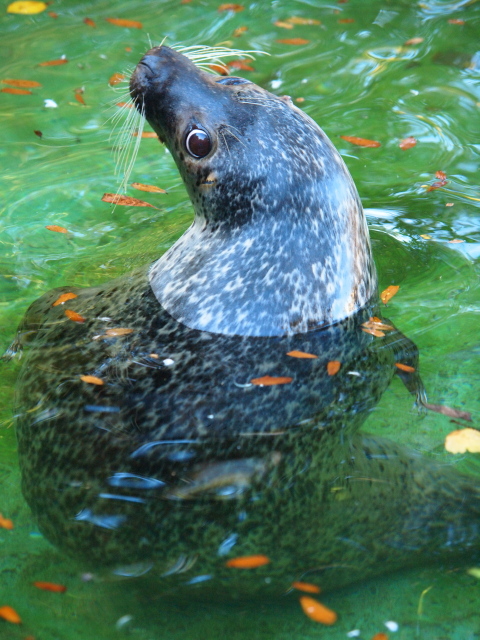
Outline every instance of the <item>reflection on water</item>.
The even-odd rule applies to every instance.
[[[2,181],[0,312],[2,349],[7,347],[28,304],[56,285],[93,286],[149,262],[170,246],[191,221],[191,208],[171,159],[154,140],[143,141],[132,179],[166,188],[170,193],[150,200],[162,210],[114,209],[99,201],[103,192],[115,192],[114,166],[103,109],[112,98],[107,82],[111,74],[134,64],[149,45],[146,30],[154,42],[167,33],[172,41],[217,43],[229,40],[237,47],[268,50],[274,56],[256,60],[254,72],[239,73],[279,94],[287,93],[320,124],[343,154],[366,206],[392,213],[370,219],[381,288],[395,282],[402,288],[386,312],[420,348],[420,368],[431,401],[469,409],[478,427],[478,198],[478,2],[368,3],[352,0],[347,3],[250,4],[241,13],[217,12],[217,4],[165,2],[157,6],[132,2],[72,2],[54,7],[59,17],[0,15],[3,54],[1,78],[24,78],[42,82],[31,96],[0,94]],[[91,522],[92,517],[133,516],[148,505],[175,514],[213,503],[220,506],[226,522],[248,496],[258,495],[245,519],[231,527],[207,522],[215,545],[206,542],[204,558],[188,553],[188,540],[176,541],[178,553],[162,560],[157,554],[116,565],[116,572],[76,563],[47,543],[38,531],[20,492],[16,442],[11,423],[15,366],[1,367],[0,477],[2,496],[0,511],[15,522],[14,531],[0,529],[2,582],[0,600],[21,612],[24,627],[2,626],[11,637],[116,638],[124,631],[144,640],[155,637],[305,638],[324,633],[336,640],[357,627],[366,639],[385,629],[385,620],[398,620],[401,630],[390,638],[473,638],[478,626],[478,580],[446,561],[425,569],[427,549],[404,550],[393,535],[374,542],[369,531],[352,538],[348,527],[313,529],[308,510],[325,505],[328,524],[335,511],[348,520],[355,505],[337,496],[384,496],[383,483],[319,474],[310,452],[310,467],[295,476],[297,447],[329,441],[332,458],[317,456],[328,467],[354,451],[364,462],[371,479],[380,460],[364,458],[366,441],[356,430],[352,407],[348,406],[350,427],[336,435],[316,426],[299,425],[288,441],[285,435],[241,436],[241,453],[231,468],[226,459],[203,467],[194,442],[141,447],[161,440],[141,439],[141,432],[127,432],[125,439],[136,437],[137,458],[128,458],[132,469],[106,468],[99,449],[99,477],[89,489],[75,476],[66,492],[74,497],[55,506],[44,496],[47,511],[71,531],[104,531],[105,540],[121,534],[124,524],[112,530]],[[366,390],[376,369],[381,397],[370,413],[365,428],[389,454],[384,473],[393,467],[398,489],[398,455],[411,467],[439,475],[440,496],[416,495],[421,503],[437,504],[462,488],[450,486],[457,467],[471,474],[470,489],[446,511],[456,518],[469,508],[466,496],[480,477],[478,455],[452,456],[443,451],[444,436],[457,426],[441,415],[412,412],[412,399],[396,376],[386,389],[393,371],[393,346],[386,347],[384,361],[373,338],[360,334],[368,379],[347,375],[343,367],[337,377],[305,381],[326,389],[348,382]],[[420,557],[423,566],[320,595],[341,616],[334,628],[321,630],[303,616],[293,591],[272,605],[261,598],[237,604],[197,603],[211,584],[233,582],[239,591],[260,586],[222,568],[227,557],[264,551],[247,526],[254,516],[273,525],[265,532],[271,563],[254,571],[274,580],[261,591],[288,589],[281,574],[297,578],[312,566],[304,562],[311,548],[322,553],[322,537],[368,572],[368,557],[388,541],[388,558],[410,565]],[[450,548],[469,543],[467,526],[424,533],[438,545],[451,541]],[[104,424],[110,431],[97,428],[99,441],[117,435],[118,414],[87,410],[89,424]],[[349,583],[356,571],[337,567],[306,574],[305,580],[323,585],[327,578]],[[173,487],[166,478],[136,470],[146,463],[185,470],[184,482]],[[116,372],[120,381],[134,375],[159,374],[159,362],[142,361]],[[321,26],[299,25],[288,31],[272,24],[294,14],[319,19]],[[145,21],[144,30],[118,29],[102,19],[114,15]],[[37,579],[67,584],[67,594],[42,593],[31,585]],[[73,372],[48,371],[54,393],[73,383]],[[340,135],[356,135],[382,142],[379,149],[353,148]],[[438,169],[447,172],[448,185],[428,194],[421,185],[431,184]],[[57,419],[43,407],[34,413],[38,431]],[[36,68],[37,63],[66,53],[70,62],[60,67]],[[277,39],[299,36],[311,40],[307,48],[281,45]],[[280,526],[289,543],[288,554],[280,553],[273,537]],[[375,519],[375,530],[387,530],[400,517],[392,510],[384,524]],[[34,469],[57,487],[55,466]],[[417,147],[402,152],[397,141],[413,134]],[[285,366],[323,369],[318,362],[281,362]],[[69,228],[70,236],[46,232],[48,223]],[[74,90],[83,85],[86,108],[75,102]],[[45,514],[43,529],[53,537],[56,528]],[[264,455],[258,457],[248,439],[262,442]],[[407,453],[402,447],[416,448],[433,461]],[[369,520],[379,510],[369,502],[364,514]],[[211,575],[211,579],[187,587],[181,583]],[[410,49],[403,43],[416,36],[424,41]],[[43,109],[44,99],[55,99],[58,109]],[[284,566],[286,555],[299,560],[293,569]],[[239,394],[272,390],[235,387]],[[250,370],[243,369],[238,385],[248,383]],[[92,407],[104,407],[91,388]],[[444,514],[433,514],[432,522],[449,522]],[[96,19],[96,30],[82,22],[87,16]],[[265,501],[268,495],[276,496],[277,511]],[[238,39],[231,34],[240,26],[249,27]],[[61,436],[51,444],[54,451],[61,451]],[[430,479],[422,475],[419,487],[430,486]],[[286,505],[304,504],[288,515]],[[211,572],[206,555],[216,560]],[[157,530],[160,542],[169,532]],[[70,449],[67,425],[65,454]],[[406,513],[402,526],[413,523]]]

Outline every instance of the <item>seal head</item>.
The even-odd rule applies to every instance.
[[[201,70],[185,56],[165,46],[150,49],[137,66],[130,83],[131,94],[138,108],[173,155],[194,206],[195,216],[193,224],[173,247],[153,264],[149,276],[150,284],[158,301],[175,319],[191,328],[229,335],[260,336],[279,336],[304,332],[341,321],[368,303],[376,295],[376,276],[364,214],[354,183],[342,159],[323,131],[286,97],[280,98],[242,78],[214,76]]]

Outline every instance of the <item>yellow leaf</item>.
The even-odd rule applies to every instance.
[[[388,287],[380,294],[381,301],[385,304],[397,293],[400,287],[396,285],[392,285]]]
[[[102,379],[95,376],[89,375],[84,375],[80,376],[80,378],[83,382],[100,386],[104,385],[104,381]]]
[[[467,452],[476,453],[480,453],[480,431],[470,428],[466,428],[464,429],[456,430],[447,435],[445,442],[445,449],[451,453],[463,453]]]
[[[47,4],[43,2],[31,0],[29,1],[19,1],[11,3],[7,8],[7,13],[30,15],[39,13],[43,11],[47,8]]]

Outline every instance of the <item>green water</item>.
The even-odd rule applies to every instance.
[[[218,12],[214,1],[86,2],[67,0],[50,5],[57,19],[44,12],[33,16],[7,15],[5,0],[0,5],[0,78],[27,79],[42,83],[28,95],[0,94],[0,349],[6,349],[28,304],[51,287],[62,285],[94,285],[157,258],[190,225],[192,210],[172,160],[155,139],[144,139],[130,180],[167,188],[168,195],[128,193],[147,200],[160,209],[113,207],[100,201],[102,193],[117,191],[111,117],[126,85],[116,93],[107,84],[112,73],[132,69],[147,47],[167,36],[169,42],[217,44],[268,51],[272,57],[258,56],[253,70],[239,73],[279,95],[288,94],[321,125],[342,154],[354,178],[367,211],[381,288],[395,283],[402,287],[386,313],[420,348],[422,374],[430,401],[471,411],[474,426],[480,426],[479,303],[480,6],[479,2],[351,0],[346,4],[321,0],[246,3],[242,13]],[[392,639],[477,639],[480,634],[480,582],[462,569],[452,572],[442,567],[422,568],[370,581],[324,596],[323,601],[339,613],[339,621],[333,628],[323,628],[303,617],[295,595],[276,603],[250,602],[230,605],[166,599],[150,578],[121,581],[99,578],[82,582],[82,569],[56,551],[39,534],[21,495],[12,416],[13,389],[17,364],[0,369],[0,512],[15,521],[14,531],[0,530],[0,605],[12,605],[24,619],[21,627],[0,622],[0,638],[49,640],[132,637],[140,639],[183,638],[345,638],[348,631],[359,628],[365,640],[384,630],[384,621],[395,620],[401,626]],[[480,478],[479,454],[453,456],[444,452],[444,436],[459,426],[440,414],[419,415],[400,382],[395,380],[364,427],[364,431],[385,435],[472,475],[472,482]],[[322,25],[299,25],[288,31],[272,24],[293,15],[320,20]],[[48,580],[68,585],[67,594],[53,594],[32,588],[33,580]],[[359,148],[339,138],[345,134],[381,141],[380,148]],[[429,193],[421,186],[432,183],[436,170],[446,171],[448,184]],[[109,17],[142,21],[143,29],[121,28],[104,21]],[[309,44],[296,46],[277,43],[278,38],[308,38]],[[419,141],[413,149],[400,150],[398,141],[412,135]],[[39,68],[37,64],[67,55],[68,64]],[[51,223],[69,228],[69,236],[45,230]],[[85,106],[76,101],[74,91],[82,86]],[[115,623],[125,615],[133,617],[118,630]],[[410,38],[424,38],[420,44],[401,46]],[[44,99],[55,100],[58,108],[44,108]],[[231,37],[234,29],[248,27],[241,37]],[[97,22],[95,29],[82,21],[87,17]],[[451,19],[465,20],[465,24],[450,24]]]

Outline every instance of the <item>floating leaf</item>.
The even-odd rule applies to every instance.
[[[460,25],[464,25],[465,24],[465,20],[456,18],[451,18],[453,19],[449,19],[448,22],[450,24]]]
[[[51,231],[59,233],[64,233],[64,234],[68,233],[68,230],[65,228],[61,226],[57,225],[47,225],[45,228]]]
[[[40,130],[34,130],[34,134],[38,136],[40,138],[42,138],[43,134]]]
[[[50,582],[42,581],[37,581],[32,584],[38,588],[47,591],[59,593],[63,593],[66,592],[67,588],[66,586]]]
[[[454,454],[470,452],[471,453],[480,453],[480,431],[470,428],[463,429],[454,431],[447,435],[445,441],[445,449],[450,453],[454,453]]]
[[[0,82],[16,87],[25,88],[34,88],[43,86],[39,82],[35,81],[18,79],[5,79]]]
[[[124,19],[110,18],[106,18],[106,21],[116,26],[123,27],[131,28],[135,28],[139,29],[143,28],[143,24],[141,22],[132,20]]]
[[[414,137],[410,136],[400,141],[399,146],[402,150],[406,150],[416,146],[417,142],[417,141]]]
[[[338,361],[329,361],[327,364],[327,372],[329,376],[332,376],[337,374],[341,367],[341,363]]]
[[[233,33],[233,37],[239,37],[248,30],[248,27],[244,26],[243,26],[236,28]]]
[[[318,358],[318,356],[310,353],[295,350],[288,352],[286,355],[291,357],[305,359],[314,359]]]
[[[337,619],[337,614],[333,611],[314,599],[308,596],[303,596],[299,598],[301,606],[305,614],[314,621],[327,625],[333,625]]]
[[[411,366],[403,364],[404,363],[395,363],[395,365],[399,370],[410,373],[415,372],[415,368]]]
[[[121,73],[117,72],[115,72],[109,79],[108,85],[113,86],[114,86],[120,83],[125,80],[125,75]]]
[[[11,519],[5,518],[0,512],[0,528],[3,528],[8,530],[12,530],[14,529],[14,525]]]
[[[454,418],[459,418],[471,422],[472,418],[470,413],[465,411],[455,409],[447,406],[435,404],[428,403],[424,402],[423,406],[428,409],[435,412],[440,413],[449,417]]]
[[[258,378],[252,379],[250,381],[253,385],[269,386],[287,384],[292,382],[293,378],[289,377],[285,377],[267,376],[269,375]]]
[[[239,557],[228,560],[225,564],[226,567],[233,568],[247,569],[256,568],[270,563],[270,559],[265,555],[259,554],[255,555]]]
[[[348,142],[357,146],[366,147],[380,147],[381,143],[377,141],[366,139],[360,137],[354,136],[339,136]]]
[[[461,243],[465,242],[465,240],[456,238],[451,240],[450,239],[449,243],[453,243],[458,244],[456,243]]]
[[[448,181],[446,179],[446,173],[440,170],[435,173],[435,177],[436,177],[438,181],[427,187],[427,192],[437,189],[446,185]]]
[[[291,586],[296,589],[307,593],[320,593],[321,589],[316,585],[309,583],[298,581],[294,581]]]
[[[62,65],[68,63],[68,59],[65,57],[61,57],[63,58],[42,62],[37,65],[38,66],[42,67],[51,66],[57,66]]]
[[[295,100],[295,102],[299,103],[303,103],[305,100],[305,98],[303,97],[297,97]]]
[[[386,335],[383,331],[369,327],[362,327],[362,331],[363,331],[376,337],[383,337]]]
[[[86,17],[87,18],[84,18],[83,22],[87,25],[91,27],[96,28],[96,24],[94,20],[90,18]]]
[[[212,70],[216,73],[223,76],[228,76],[229,74],[228,68],[226,66],[218,64],[210,64],[209,67]]]
[[[376,317],[372,317],[366,322],[361,325],[363,327],[376,330],[385,331],[394,330],[393,326],[383,323],[380,319]]]
[[[135,198],[122,195],[118,194],[109,193],[105,193],[101,199],[102,201],[119,205],[134,206],[144,206],[148,207],[155,208],[152,204],[146,202]]]
[[[454,206],[454,203],[446,203],[445,206],[448,207]]]
[[[64,312],[66,316],[66,317],[75,322],[82,323],[84,323],[86,319],[83,316],[76,312],[72,310],[68,309],[67,308]]]
[[[244,60],[235,60],[228,62],[226,66],[231,69],[234,69],[248,71],[254,71],[255,69],[249,64]]]
[[[309,40],[302,38],[293,38],[289,39],[281,39],[277,40],[278,43],[290,45],[304,45],[309,44],[310,40]]]
[[[400,287],[400,286],[395,285],[391,285],[385,289],[380,295],[381,301],[385,304],[394,296],[395,296],[398,291]]]
[[[131,334],[134,330],[135,329],[127,328],[110,328],[105,331],[105,335],[109,337],[117,337],[126,335]]]
[[[313,19],[294,16],[287,18],[286,22],[291,24],[294,25],[320,25],[321,23],[319,20]]]
[[[134,106],[134,104],[130,102],[118,102],[120,103],[116,103],[116,106],[124,108],[133,108]]]
[[[86,104],[81,92],[77,91],[75,91],[75,98],[80,104],[84,105]]]
[[[154,139],[158,139],[158,137],[156,133],[155,132],[143,131],[141,135],[142,140],[143,139],[150,138]],[[135,137],[138,137],[138,132],[134,132],[131,134]]]
[[[67,301],[78,297],[78,295],[73,293],[74,292],[66,292],[68,293],[61,294],[57,299],[52,305],[52,307],[54,307],[63,304]]]
[[[51,18],[55,19],[58,18],[58,14],[56,12],[50,11],[49,10],[48,14]]]
[[[415,37],[406,41],[404,44],[406,46],[414,45],[422,43],[424,40],[424,38],[422,37]]]
[[[21,624],[21,619],[17,612],[10,606],[7,605],[0,607],[0,618],[8,622],[16,624]]]
[[[467,574],[468,574],[478,579],[480,579],[480,568],[474,567],[468,570],[467,569]]]
[[[424,239],[429,240],[431,239],[431,236],[427,234],[421,234],[420,237]]]
[[[21,14],[26,15],[37,14],[43,11],[47,8],[47,4],[44,2],[32,0],[27,0],[21,1],[14,2],[7,6],[7,13]]]
[[[158,193],[162,193],[166,194],[168,192],[167,191],[157,186],[149,185],[135,182],[131,184],[132,187],[138,190],[146,192]]]
[[[389,636],[386,633],[382,632],[377,632],[372,638],[372,640],[389,640]]]
[[[26,95],[30,94],[31,96],[32,92],[30,90],[26,89],[8,87],[6,88],[2,88],[0,91],[4,93],[20,95]]]
[[[287,22],[281,21],[277,21],[273,23],[275,24],[274,25],[280,28],[291,29],[293,29],[293,24]]]
[[[83,375],[79,377],[82,381],[86,383],[95,385],[100,386],[104,385],[104,381],[100,378],[95,376],[89,375]]]
[[[444,180],[447,177],[445,172],[440,170],[435,172],[435,177],[438,179]]]
[[[343,18],[345,19],[339,19],[337,23],[344,24],[354,23],[356,21],[352,18]]]
[[[232,11],[236,13],[244,10],[244,6],[237,4],[225,3],[227,4],[222,4],[218,7],[218,11],[220,12],[225,11]]]

